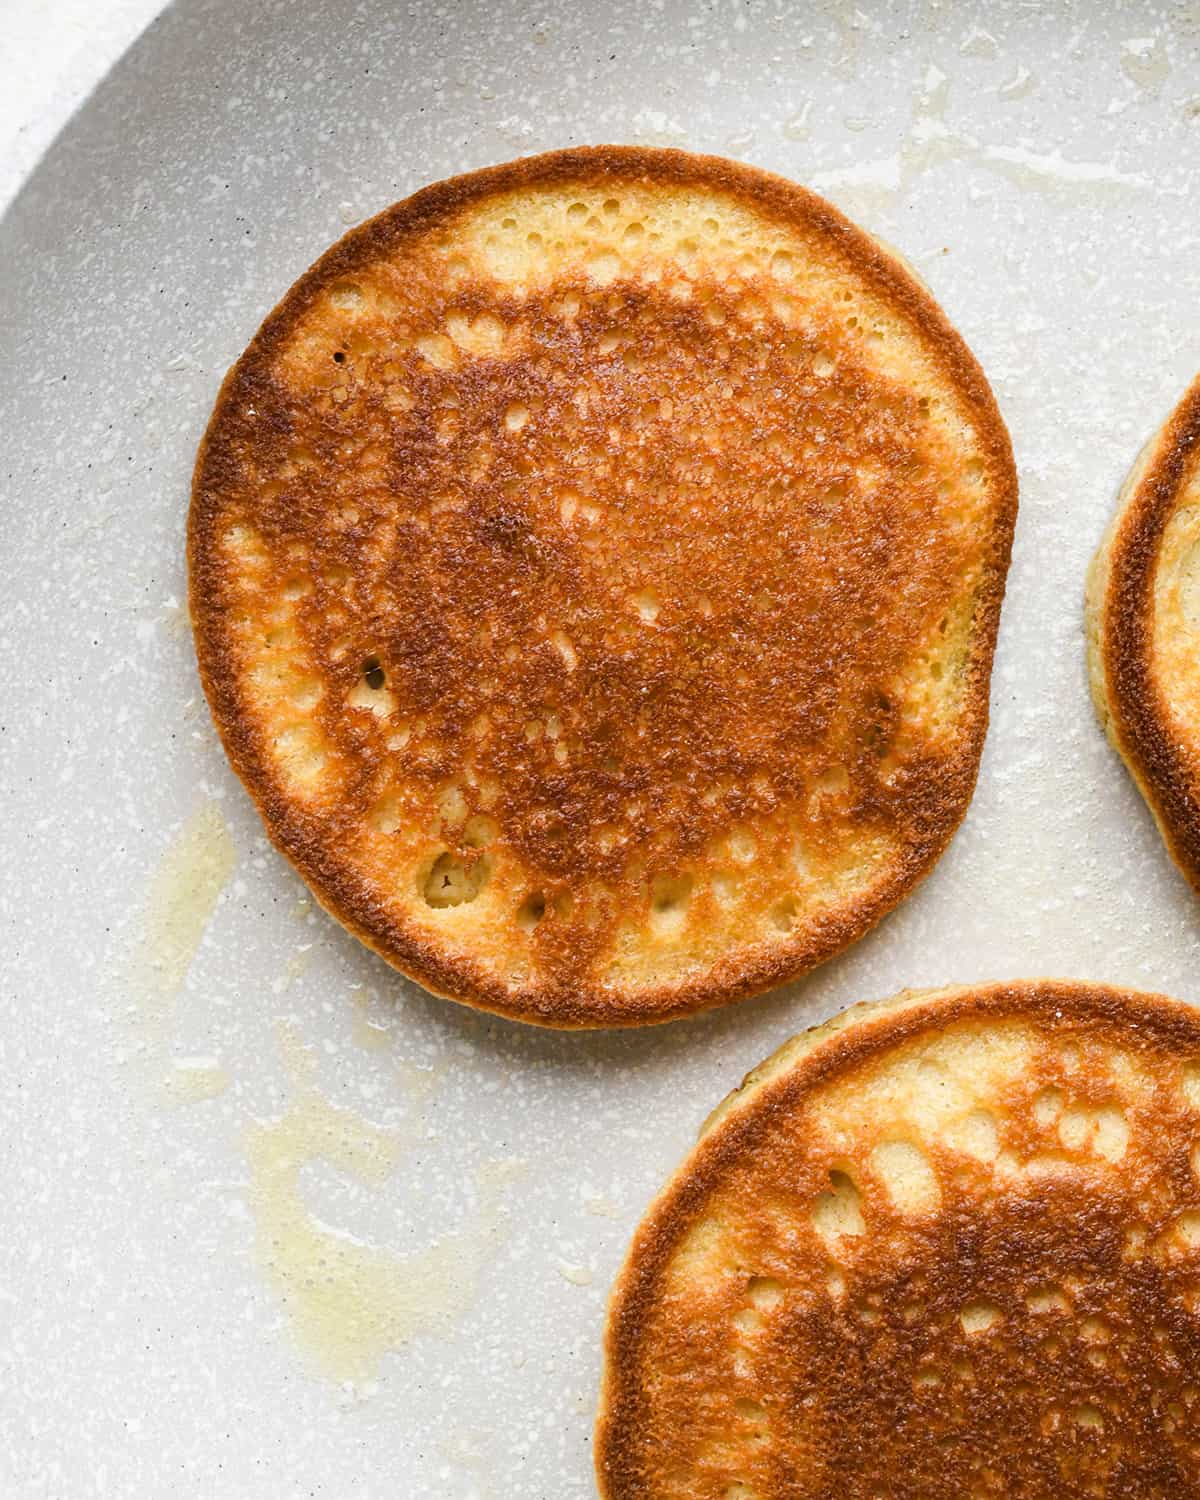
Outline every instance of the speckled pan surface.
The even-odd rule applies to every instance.
[[[134,48],[58,140],[0,226],[0,485],[8,582],[0,606],[6,849],[0,894],[8,964],[0,1033],[8,1229],[0,1246],[6,1400],[0,1415],[0,1489],[6,1496],[359,1497],[435,1492],[449,1500],[582,1500],[592,1494],[590,1445],[604,1298],[636,1222],[717,1096],[787,1035],[853,1001],[922,985],[1060,972],[1200,999],[1196,906],[1088,707],[1081,622],[1083,575],[1132,457],[1198,367],[1200,24],[1186,7],[518,5],[415,7],[180,2]],[[984,366],[1013,435],[1023,501],[993,684],[993,718],[977,793],[960,833],[929,881],[860,945],[795,988],[722,1014],[640,1035],[551,1036],[459,1011],[408,986],[307,902],[230,774],[202,704],[181,609],[189,466],[221,376],[278,294],[343,228],[430,180],[528,151],[605,139],[676,144],[738,156],[815,187],[910,258]]]

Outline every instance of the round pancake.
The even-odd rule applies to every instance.
[[[1200,1495],[1200,1012],[1164,997],[1071,982],[1044,980],[907,994],[875,1007],[859,1007],[783,1048],[749,1076],[710,1119],[695,1150],[644,1219],[612,1298],[596,1452],[600,1491],[607,1500],[867,1500]]]
[[[798,975],[860,935],[931,868],[968,804],[986,725],[988,681],[1017,498],[1010,445],[981,371],[926,291],[887,253],[814,195],[760,170],[672,151],[596,147],[536,157],[432,186],[345,236],[285,296],[226,380],[198,459],[189,527],[190,599],[202,677],[220,733],[272,836],[328,909],[372,948],[433,991],[532,1022],[574,1027],[658,1021],[746,995]]]
[[[1116,515],[1090,569],[1086,605],[1090,681],[1098,717],[1148,803],[1173,859],[1196,889],[1200,891],[1200,443],[1200,377],[1141,453],[1122,491]]]

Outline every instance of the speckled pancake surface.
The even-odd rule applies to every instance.
[[[1122,756],[1149,805],[1172,856],[1193,886],[1200,888],[1200,380],[1196,379],[1139,457],[1123,489],[1118,510],[1090,570],[1087,603],[1089,663],[1094,705],[1107,735]]]
[[[898,261],[811,193],[746,166],[674,152],[600,147],[537,157],[430,187],[349,234],[289,291],[225,381],[197,464],[189,536],[191,605],[202,675],[222,739],[277,842],[334,914],[378,952],[435,992],[534,1022],[573,1026],[657,1021],[752,993],[801,973],[860,935],[931,867],[968,804],[986,725],[988,679],[1017,498],[1008,439],[979,368],[934,303]]]
[[[755,1071],[710,1119],[696,1149],[644,1219],[612,1298],[596,1457],[604,1500],[960,1500],[964,1497],[1156,1497],[1200,1495],[1200,1155],[1200,1013],[1174,1000],[1099,986],[1050,980],[907,994],[877,1006],[859,1007],[787,1045]]]

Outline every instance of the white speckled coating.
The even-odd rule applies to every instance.
[[[606,0],[603,4],[177,0],[110,75],[52,148],[0,225],[0,510],[7,581],[0,595],[6,980],[0,1035],[6,1224],[0,1243],[0,1494],[9,1497],[569,1499],[592,1494],[590,1439],[604,1298],[636,1220],[723,1092],[788,1034],[853,1001],[919,985],[1041,974],[1080,975],[1200,997],[1197,910],[1126,774],[1092,722],[1080,625],[1083,575],[1126,467],[1199,365],[1200,17],[1194,7]],[[693,1022],[640,1034],[554,1036],[475,1016],[408,986],[315,909],[264,836],[211,731],[180,610],[189,468],[221,376],[282,290],[349,223],[446,174],[542,148],[591,141],[665,142],[734,154],[818,187],[913,260],[985,366],[1014,437],[1023,493],[981,782],[966,824],[931,879],[866,941],[795,989]],[[407,1341],[372,1366],[313,1357],[304,1307],[287,1305],[269,1227],[302,1212],[377,1249]],[[296,1040],[326,1101],[351,1112],[328,1137],[340,1164],[307,1162],[284,1215],[265,1205],[261,1186],[292,1171],[262,1150],[321,1130],[272,1126],[295,1118]],[[405,1293],[433,1268],[433,1309],[410,1314]]]

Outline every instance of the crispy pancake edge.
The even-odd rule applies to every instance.
[[[1200,433],[1200,380],[1197,376],[1163,425],[1145,445],[1120,492],[1116,513],[1089,568],[1085,606],[1090,686],[1096,713],[1107,736],[1124,761],[1154,817],[1170,855],[1192,886],[1200,893],[1200,781],[1172,730],[1162,691],[1153,669],[1153,621],[1155,576],[1164,534],[1178,501]]]
[[[264,820],[270,839],[305,879],[322,905],[369,948],[435,994],[525,1022],[568,1029],[662,1022],[756,994],[799,976],[848,946],[887,913],[929,872],[960,822],[972,796],[987,725],[990,675],[1017,510],[1017,480],[1010,439],[980,366],[937,304],[899,261],[818,195],[771,173],[730,161],[671,149],[595,145],[552,152],[473,172],[426,187],[353,230],[328,250],[287,292],[224,379],[197,457],[188,522],[189,601],[202,684],[226,753]],[[795,225],[798,233],[821,235],[888,303],[908,317],[970,409],[989,470],[993,526],[983,545],[984,561],[964,678],[954,767],[947,777],[948,792],[926,810],[927,837],[903,851],[871,899],[852,902],[830,914],[819,937],[781,945],[768,954],[726,956],[695,981],[616,995],[598,988],[565,1001],[514,992],[473,965],[391,922],[353,871],[328,857],[302,811],[274,785],[256,749],[254,734],[238,711],[236,665],[222,641],[220,614],[205,606],[216,561],[215,532],[223,477],[214,439],[228,411],[253,385],[254,375],[319,288],[471,201],[530,185],[576,182],[586,186],[641,178],[663,185],[713,187]]]
[[[603,1500],[646,1500],[638,1488],[636,1442],[642,1396],[637,1379],[644,1309],[653,1301],[657,1282],[727,1164],[753,1151],[758,1137],[775,1117],[787,1113],[799,1096],[848,1069],[925,1031],[966,1020],[1046,1017],[1088,1022],[1099,1027],[1137,1021],[1151,1035],[1200,1049],[1200,1011],[1165,995],[1082,981],[1048,978],[904,991],[886,1000],[854,1004],[822,1024],[787,1041],[745,1077],[705,1120],[695,1147],[643,1214],[610,1295],[604,1333],[602,1378],[593,1449],[598,1491]]]

